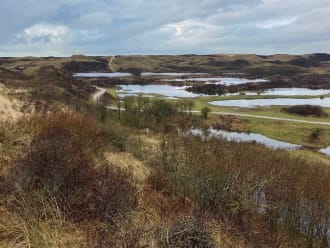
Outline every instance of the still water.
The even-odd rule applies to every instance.
[[[182,98],[186,97],[188,98],[201,96],[203,94],[197,94],[189,92],[185,90],[185,87],[181,87],[168,85],[119,85],[120,90],[116,91],[123,96],[125,94],[131,95],[146,94],[155,94],[162,95],[168,97],[182,97]]]
[[[204,82],[208,84],[225,85],[227,86],[232,85],[236,85],[254,82],[269,82],[268,80],[264,79],[248,79],[244,78],[226,77],[206,77],[204,78],[200,77],[199,78],[195,78],[175,79],[168,79],[164,81],[177,82]]]
[[[276,140],[257,133],[248,133],[234,132],[215,129],[211,128],[206,130],[198,129],[191,129],[191,133],[197,135],[216,137],[222,137],[229,141],[246,142],[254,142],[265,145],[267,147],[271,149],[279,149],[292,150],[296,150],[302,147],[301,145],[293,144]]]
[[[271,106],[273,105],[280,106],[307,105],[317,105],[323,107],[330,107],[330,98],[326,98],[322,99],[318,98],[305,99],[291,98],[277,98],[273,99],[253,99],[251,100],[247,99],[233,100],[215,101],[209,102],[209,104],[218,106],[235,107],[246,108],[250,108],[266,106]]]

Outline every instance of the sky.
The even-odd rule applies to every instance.
[[[282,53],[301,54],[320,52],[330,52],[330,0],[0,0],[0,56],[69,56],[73,54],[98,55],[143,54],[235,54],[241,53],[274,54]]]

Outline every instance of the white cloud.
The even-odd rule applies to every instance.
[[[25,29],[24,30],[18,37],[25,40],[29,42],[36,42],[40,41],[54,43],[60,43],[64,41],[68,36],[70,32],[69,28],[65,26],[61,25],[55,25],[43,23],[39,23]]]
[[[291,24],[295,22],[298,18],[296,17],[288,17],[290,18],[280,19],[276,19],[268,20],[262,23],[258,24],[257,23],[257,27],[268,29],[284,26],[290,25]]]
[[[15,51],[22,54],[42,50],[46,56],[50,52],[63,53],[117,54],[122,53],[215,53],[221,52],[234,53],[305,53],[317,50],[321,52],[330,52],[330,22],[326,21],[330,13],[330,0],[179,0],[110,0],[9,0],[1,0],[0,9],[0,56]]]

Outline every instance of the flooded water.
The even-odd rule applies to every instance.
[[[206,73],[178,73],[172,72],[160,73],[144,72],[140,74],[143,76],[182,76],[199,75],[203,75]]]
[[[74,77],[89,78],[108,78],[125,77],[131,77],[132,75],[131,73],[117,72],[113,73],[74,73],[73,75]]]
[[[184,91],[188,86],[179,86],[163,85],[159,85],[153,84],[155,85],[119,85],[122,89],[117,92],[122,95],[128,94],[135,96],[139,94],[157,94],[169,97],[192,97],[205,96],[205,94],[200,94]],[[301,95],[311,95],[309,96],[329,94],[330,90],[314,90],[302,88],[296,89],[298,88],[280,88],[274,89],[267,90],[259,95],[282,95],[288,96]],[[256,92],[245,92],[245,95],[258,95]],[[224,95],[227,96],[240,95],[240,93],[233,93],[231,94],[229,93]]]
[[[279,106],[283,106],[304,105],[317,105],[323,107],[330,107],[330,98],[326,98],[322,99],[318,98],[305,99],[291,98],[276,98],[274,99],[256,99],[248,100],[250,99],[233,100],[215,101],[209,102],[209,104],[219,106],[234,107],[247,108],[251,108],[265,106],[273,106],[271,105]]]
[[[330,155],[330,146],[319,150],[319,152],[327,155]]]
[[[305,88],[275,88],[273,89],[268,89],[263,91],[258,94],[257,92],[245,92],[246,95],[273,95],[292,96],[301,96],[305,95],[310,96],[317,96],[321,95],[330,94],[330,89],[316,89],[316,90]]]
[[[264,79],[248,79],[244,78],[226,77],[201,77],[197,78],[198,77],[194,78],[176,79],[168,79],[164,81],[175,82],[186,82],[190,81],[197,82],[204,82],[208,84],[214,84],[219,85],[219,84],[228,86],[231,85],[236,85],[254,82],[269,82],[268,80]]]
[[[180,87],[168,85],[118,85],[121,89],[117,91],[118,93],[122,95],[122,96],[126,94],[129,95],[135,95],[142,94],[146,95],[153,94],[157,94],[168,97],[183,97],[181,98],[187,97],[191,98],[192,97],[197,97],[203,95],[201,94],[197,94],[189,92],[185,90],[185,87]]]
[[[299,149],[302,147],[301,145],[293,144],[276,140],[257,133],[244,133],[227,131],[210,128],[205,131],[201,129],[191,129],[191,133],[197,135],[204,135],[216,137],[222,137],[229,141],[246,142],[254,142],[265,145],[267,147],[271,149],[276,149],[295,150]]]

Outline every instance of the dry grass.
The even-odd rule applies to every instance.
[[[32,195],[22,193],[18,198],[12,196],[6,199],[7,204],[15,204],[19,211],[17,211],[5,207],[1,207],[0,228],[0,247],[78,247],[73,245],[82,242],[82,236],[76,226],[66,221],[61,212],[54,199],[47,199],[40,196],[42,200],[40,205],[31,206],[28,199]],[[39,215],[45,216],[42,218],[36,216],[36,210]]]
[[[2,95],[4,93],[0,91],[0,121],[14,121],[18,119],[18,118],[22,116],[22,114],[19,110],[20,106],[21,105],[19,101],[15,99],[10,99],[8,96]]]
[[[126,152],[107,152],[105,155],[107,162],[117,167],[126,171],[131,175],[134,180],[140,184],[143,184],[150,173],[150,168],[149,168],[131,154]]]

